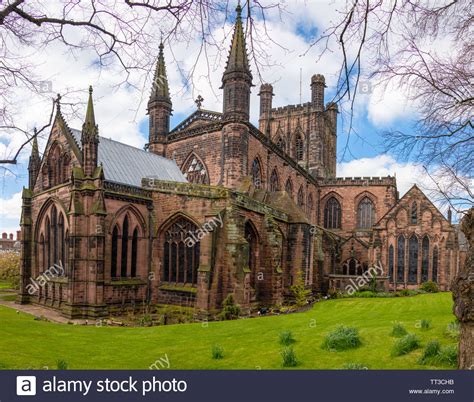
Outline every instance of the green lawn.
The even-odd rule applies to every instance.
[[[307,312],[277,316],[208,323],[207,327],[200,324],[185,324],[143,328],[103,327],[63,325],[33,320],[32,316],[16,312],[12,309],[0,306],[0,368],[55,368],[58,360],[66,360],[70,369],[146,369],[161,357],[170,361],[170,369],[281,369],[279,333],[284,330],[291,330],[296,341],[294,348],[300,363],[297,368],[314,369],[337,369],[349,362],[360,363],[371,369],[409,369],[448,368],[417,365],[417,361],[422,349],[415,350],[407,355],[399,357],[390,357],[391,348],[396,339],[389,336],[393,321],[402,321],[408,331],[418,334],[424,346],[430,339],[438,339],[443,345],[456,343],[444,335],[447,324],[455,319],[451,312],[452,300],[450,292],[397,298],[343,299],[320,302]],[[357,349],[341,352],[323,351],[320,346],[326,333],[339,324],[358,327],[363,344]],[[224,350],[224,359],[215,361],[211,357],[211,347],[218,343]],[[423,331],[417,327],[417,320],[430,319],[433,328]]]

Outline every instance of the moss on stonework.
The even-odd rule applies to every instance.
[[[192,293],[197,293],[197,288],[184,286],[172,285],[162,285],[158,287],[160,290],[173,291],[185,292]]]
[[[85,176],[83,171],[81,167],[73,167],[72,172],[74,178],[77,179],[84,179]]]
[[[94,171],[92,175],[92,178],[95,179],[100,178],[102,174],[103,170],[103,167],[101,166],[97,166]]]
[[[103,201],[103,200],[99,198],[100,199],[95,200],[91,208],[91,212],[94,214],[99,215],[107,215],[107,213],[104,208]]]
[[[211,271],[211,267],[208,265],[200,265],[198,269],[198,272],[209,272]]]
[[[110,285],[115,286],[113,285],[122,286],[128,286],[141,285],[145,285],[146,283],[147,282],[141,279],[123,279],[125,280],[109,281],[105,282],[106,285]]]
[[[80,188],[80,190],[96,190],[97,188],[97,187],[90,183],[83,183]]]
[[[28,198],[32,198],[33,194],[33,193],[30,189],[23,187],[22,196],[23,199]]]

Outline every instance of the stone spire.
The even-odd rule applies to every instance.
[[[164,47],[162,41],[159,46],[159,53],[155,71],[150,101],[155,100],[168,100],[171,104],[169,93],[169,88],[167,76],[163,49]]]
[[[93,102],[92,94],[93,90],[92,86],[89,86],[89,96],[86,114],[85,122],[83,123],[82,134],[82,143],[87,142],[92,142],[99,143],[98,132],[98,127],[95,122],[95,118]]]
[[[153,81],[151,95],[148,103],[149,125],[149,140],[148,147],[149,151],[162,155],[164,155],[164,143],[169,132],[170,118],[172,111],[172,103],[170,98],[168,81],[166,72],[166,68],[164,56],[164,46],[162,41],[159,46],[159,53]]]
[[[241,6],[240,1],[236,9],[237,14],[236,19],[232,41],[231,47],[227,62],[226,67],[224,74],[225,74],[237,71],[242,72],[249,74],[251,80],[252,77],[249,66],[248,57],[246,47],[245,37],[243,29],[241,14],[242,10]]]
[[[28,168],[29,174],[29,190],[33,190],[40,167],[41,161],[39,154],[39,149],[37,139],[37,131],[34,127],[34,135],[32,145],[32,151],[29,160]]]
[[[241,13],[242,9],[239,1],[236,11],[237,12],[232,42],[225,70],[222,79],[222,87],[224,91],[224,102],[223,111],[225,120],[231,119],[235,120],[248,121],[249,117],[250,99],[250,88],[252,85],[252,75],[250,71],[243,28]]]
[[[82,128],[82,137],[81,137],[83,156],[83,168],[86,175],[91,177],[97,165],[98,159],[98,146],[99,140],[98,131],[98,127],[95,121],[95,117],[92,94],[93,90],[91,85],[89,88],[89,96],[85,121]]]

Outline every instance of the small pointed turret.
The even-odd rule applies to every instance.
[[[163,144],[169,131],[170,118],[172,110],[172,103],[170,98],[168,81],[164,56],[164,46],[161,42],[159,48],[159,53],[153,81],[151,95],[148,103],[149,125],[149,141],[148,148],[152,152],[163,154]]]
[[[225,70],[222,79],[222,87],[224,91],[224,104],[223,109],[224,115],[224,119],[231,119],[249,121],[250,97],[250,88],[252,85],[252,75],[250,71],[243,28],[241,15],[242,9],[239,1],[236,11],[237,14],[231,46]]]
[[[34,127],[34,135],[32,145],[32,150],[31,155],[29,159],[28,169],[29,173],[29,190],[33,190],[39,170],[41,162],[41,159],[39,155],[39,149],[37,139],[37,131]]]
[[[83,153],[82,158],[84,172],[86,176],[92,176],[98,162],[98,146],[99,140],[98,131],[98,127],[95,121],[95,117],[92,94],[93,90],[91,85],[89,88],[89,96],[86,114],[85,122],[83,123],[81,140]]]
[[[150,100],[159,100],[163,99],[166,100],[170,100],[169,92],[169,88],[166,70],[164,55],[164,46],[162,41],[159,46],[159,53],[157,62],[155,70],[152,92]]]
[[[231,47],[226,66],[226,69],[224,74],[233,72],[238,71],[246,73],[252,78],[249,66],[248,57],[246,47],[245,37],[243,29],[242,19],[241,16],[242,10],[241,6],[240,1],[236,9],[236,19],[232,41]]]
[[[99,143],[98,134],[98,127],[95,122],[95,118],[93,102],[92,94],[93,90],[92,85],[89,88],[89,96],[86,114],[85,122],[83,123],[82,134],[82,143],[87,142],[94,142]]]

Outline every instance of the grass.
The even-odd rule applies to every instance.
[[[294,339],[291,331],[281,331],[279,335],[279,342],[281,345],[288,346],[294,343],[295,341],[295,339]]]
[[[151,364],[166,354],[169,359],[171,369],[281,369],[282,364],[281,347],[278,342],[279,334],[290,329],[294,338],[298,340],[292,347],[298,359],[298,369],[338,369],[350,362],[362,362],[371,369],[446,369],[435,362],[423,365],[417,363],[422,353],[422,348],[396,358],[390,356],[390,348],[394,341],[389,335],[394,321],[403,321],[420,339],[422,346],[435,337],[443,346],[456,345],[457,341],[444,335],[447,325],[454,320],[451,294],[441,292],[410,297],[327,300],[316,304],[310,310],[300,313],[218,322],[173,325],[157,327],[120,327],[68,325],[36,320],[32,316],[24,313],[17,314],[15,310],[0,305],[0,367],[11,369],[40,368],[44,366],[56,367],[58,359],[67,361],[68,369],[148,369]],[[358,329],[360,337],[365,342],[359,348],[334,353],[320,348],[325,336],[340,324]],[[432,329],[426,332],[414,326],[420,316],[428,318],[432,321]],[[225,359],[213,359],[210,351],[216,343],[225,350]]]
[[[223,349],[220,345],[213,345],[211,351],[211,355],[213,359],[223,359],[224,356]]]
[[[393,346],[392,351],[392,356],[399,356],[407,354],[416,349],[420,347],[420,340],[418,336],[414,334],[408,334],[397,340]]]
[[[336,351],[342,351],[359,347],[361,344],[357,328],[347,327],[341,325],[331,332],[327,334],[322,344],[322,348],[327,350]]]
[[[423,319],[422,319],[420,323],[420,325],[421,329],[426,330],[430,329],[431,327],[431,320]]]
[[[458,354],[457,345],[448,345],[442,346],[438,340],[433,340],[428,342],[424,349],[423,353],[419,360],[419,364],[434,364],[436,365],[456,367]]]
[[[292,346],[288,346],[288,347],[283,348],[281,352],[282,360],[282,367],[295,367],[298,365],[298,361],[296,357],[296,354],[293,347]]]
[[[358,363],[350,362],[344,364],[341,369],[348,370],[368,370],[368,367],[361,363]]]
[[[399,322],[395,322],[393,325],[390,335],[394,337],[402,337],[406,335],[407,333],[407,331],[403,325]]]

